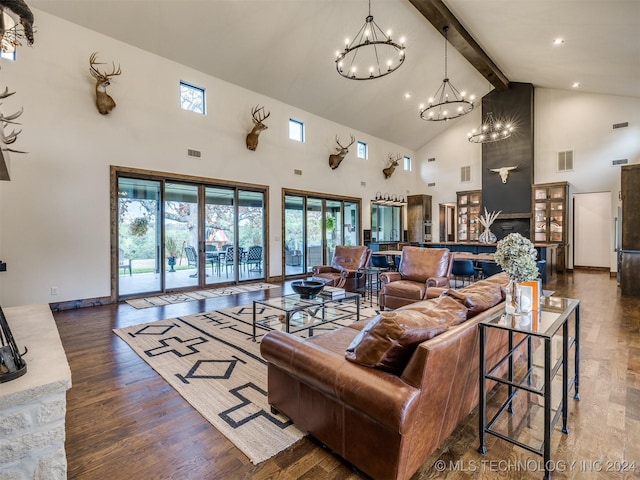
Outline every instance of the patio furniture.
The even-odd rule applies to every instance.
[[[196,271],[194,274],[190,275],[190,277],[197,277],[198,271],[197,273],[198,263],[198,255],[195,247],[191,246],[185,246],[184,248],[185,254],[187,258],[188,266],[192,266],[195,267]]]
[[[245,256],[244,261],[245,266],[249,271],[253,271],[262,272],[262,255],[263,251],[262,246],[254,245],[249,248]],[[252,264],[254,267],[252,270],[250,267]]]
[[[129,271],[130,276],[132,275],[132,271],[131,267],[132,263],[132,259],[126,257],[123,249],[119,249],[119,269],[124,269],[123,274],[126,274],[127,268]]]

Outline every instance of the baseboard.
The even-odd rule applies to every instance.
[[[59,311],[68,310],[112,304],[111,297],[97,297],[95,298],[65,301],[53,303],[49,303],[50,309],[54,312]]]

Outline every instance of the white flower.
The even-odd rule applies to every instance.
[[[536,261],[537,253],[531,241],[517,233],[512,233],[498,242],[496,247],[495,260],[498,265],[500,265],[510,279],[518,283],[536,279],[538,275],[538,271]]]

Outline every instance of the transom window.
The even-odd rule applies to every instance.
[[[182,109],[205,115],[205,89],[182,81],[180,83],[180,104]]]
[[[357,144],[357,157],[363,159],[368,159],[368,145],[364,142],[358,141]]]
[[[289,139],[300,142],[304,142],[304,123],[298,120],[290,118],[289,121]]]
[[[411,158],[407,156],[404,156],[404,170],[410,172],[412,169],[412,165]]]

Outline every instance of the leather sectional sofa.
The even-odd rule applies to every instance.
[[[261,353],[268,363],[268,400],[273,409],[289,417],[298,427],[312,435],[363,472],[375,479],[409,479],[478,403],[478,322],[503,309],[504,287],[508,281],[503,273],[458,290],[446,290],[440,298],[421,301],[327,333],[305,339],[279,331],[272,331],[262,340]],[[489,328],[486,351],[488,364],[492,365],[507,352],[506,332]]]

